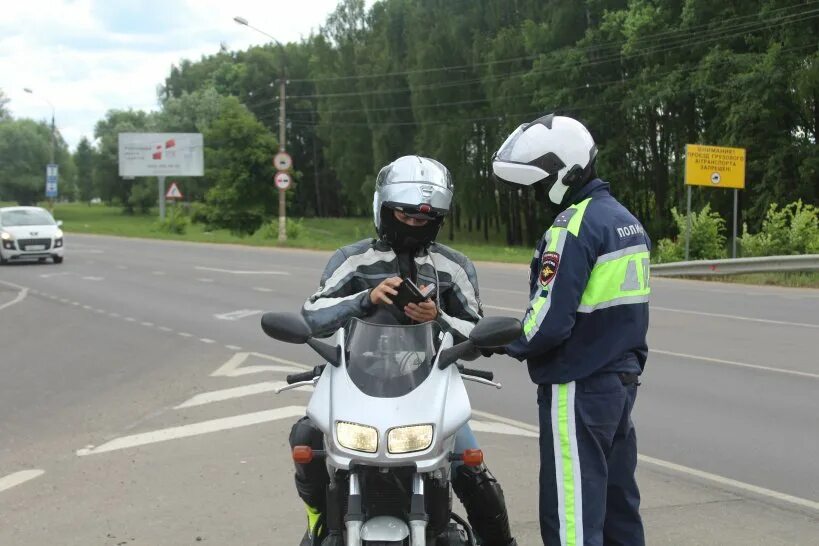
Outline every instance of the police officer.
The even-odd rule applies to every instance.
[[[635,477],[637,454],[635,430],[630,416],[647,354],[646,336],[649,316],[649,259],[650,241],[639,221],[611,195],[608,183],[598,178],[595,171],[597,148],[587,128],[571,117],[548,115],[521,126],[510,135],[492,159],[496,178],[517,188],[532,187],[546,192],[549,201],[562,210],[539,242],[531,264],[528,308],[524,320],[524,335],[504,350],[512,357],[526,361],[532,381],[538,385],[540,433],[540,519],[543,544],[570,546],[610,544],[640,546],[645,542],[639,507],[639,492]]]
[[[458,342],[466,339],[483,314],[481,307],[475,267],[467,257],[435,240],[451,205],[454,187],[450,173],[446,167],[434,159],[416,156],[403,156],[384,167],[377,176],[373,207],[374,221],[378,239],[366,239],[339,249],[331,258],[322,276],[319,289],[304,304],[301,313],[315,334],[330,334],[355,317],[371,321],[386,320],[404,324],[415,322],[435,321]],[[464,506],[470,523],[483,546],[516,546],[511,532],[502,488],[484,464],[474,468],[461,464],[453,464],[452,487]],[[323,538],[322,514],[325,510],[325,488],[329,479],[324,462],[316,460],[308,464],[296,464],[296,488],[307,509],[308,529],[302,541],[304,546]],[[436,298],[398,310],[391,302],[404,278],[410,279],[418,285],[436,284]],[[306,416],[293,426],[290,437],[290,445],[310,445],[317,450],[323,447],[323,434]],[[479,447],[467,424],[456,436],[455,452]]]

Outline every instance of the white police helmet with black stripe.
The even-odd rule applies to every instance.
[[[591,134],[583,124],[572,118],[550,114],[518,127],[505,141],[492,158],[493,173],[498,180],[518,187],[532,187],[539,184],[546,185],[550,201],[556,204],[562,204],[570,190],[586,182],[593,168],[597,153],[597,148]]]

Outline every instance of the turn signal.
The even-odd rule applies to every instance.
[[[306,464],[310,463],[313,459],[313,451],[311,447],[302,445],[300,446],[294,446],[292,452],[292,457],[295,463],[302,464]]]
[[[484,460],[482,450],[478,449],[468,449],[463,452],[462,460],[465,465],[470,466],[478,466],[482,464]]]

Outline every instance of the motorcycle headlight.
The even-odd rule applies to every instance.
[[[369,453],[376,453],[378,445],[378,433],[375,428],[350,422],[338,421],[336,424],[336,437],[339,444],[347,449]]]
[[[388,434],[388,451],[395,454],[415,452],[424,450],[430,447],[433,437],[433,426],[429,424],[392,428]]]

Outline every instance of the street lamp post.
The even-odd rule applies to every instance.
[[[25,92],[42,99],[50,106],[52,110],[50,134],[50,163],[52,166],[55,162],[55,108],[49,99],[41,95],[37,94],[30,88],[24,88]],[[49,206],[49,210],[53,210],[53,201],[51,197],[48,198]]]
[[[281,72],[279,80],[279,96],[280,100],[279,119],[279,152],[285,152],[286,128],[286,79],[285,50],[283,45],[272,35],[260,29],[249,24],[248,20],[239,16],[232,18],[236,23],[252,29],[268,37],[272,40],[281,48],[282,62]],[[286,227],[286,190],[279,188],[279,213],[278,240],[282,242],[287,240]]]

